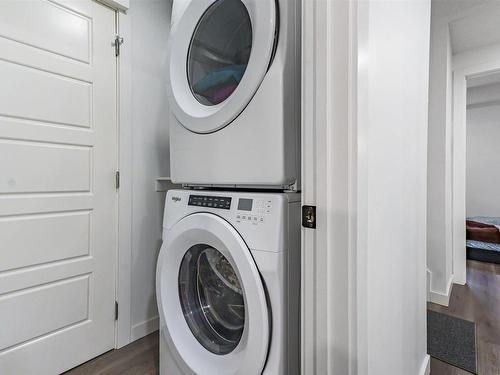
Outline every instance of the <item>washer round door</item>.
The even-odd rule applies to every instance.
[[[164,322],[164,327],[162,337],[166,342],[178,365],[184,372],[192,374],[258,374],[262,372],[267,358],[270,335],[269,312],[264,287],[257,268],[250,251],[237,231],[227,222],[216,215],[205,213],[199,213],[185,217],[172,228],[160,252],[157,271],[157,295],[159,310]]]
[[[223,128],[235,119],[246,107],[262,82],[271,61],[276,37],[277,17],[275,0],[192,0],[178,21],[172,27],[169,45],[169,95],[173,113],[182,125],[189,130],[196,133],[211,133]]]

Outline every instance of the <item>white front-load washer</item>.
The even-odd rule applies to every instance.
[[[298,194],[237,193],[220,191],[172,190],[167,193],[164,220],[164,241],[158,258],[156,285],[160,322],[160,375],[230,375],[294,375],[300,372],[299,326],[300,280],[300,203]]]
[[[300,187],[300,85],[301,80],[300,59],[300,0],[174,0],[171,31],[168,49],[168,87],[171,110],[170,133],[170,153],[171,175],[173,182],[188,185],[286,189],[297,191]]]

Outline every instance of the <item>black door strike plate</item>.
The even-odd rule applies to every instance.
[[[316,229],[316,206],[305,205],[303,206],[302,207],[302,226],[306,228],[315,229]]]

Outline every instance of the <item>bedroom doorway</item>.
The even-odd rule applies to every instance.
[[[500,137],[500,72],[467,78],[466,131],[466,248],[467,259],[500,264],[500,188],[500,175],[497,171],[500,160],[500,148],[498,144]]]
[[[452,195],[453,205],[453,271],[454,283],[465,285],[467,278],[467,258],[495,263],[500,261],[500,193],[495,181],[500,182],[500,176],[494,172],[498,169],[494,162],[497,157],[500,162],[498,143],[500,137],[500,46],[496,53],[485,62],[485,55],[473,54],[464,60],[455,62],[453,72],[453,134]]]

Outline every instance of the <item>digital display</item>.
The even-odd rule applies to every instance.
[[[248,199],[240,198],[238,204],[238,210],[247,211],[252,211],[253,201],[252,199]]]
[[[229,210],[231,205],[231,199],[233,198],[228,197],[208,196],[190,195],[188,205],[191,206],[197,206],[202,207],[213,208],[224,209]]]

